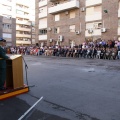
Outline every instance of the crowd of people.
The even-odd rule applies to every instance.
[[[9,54],[18,54],[31,55],[35,55],[54,56],[68,57],[85,58],[90,58],[107,59],[120,59],[120,41],[118,40],[108,40],[107,42],[104,40],[99,40],[101,41],[97,41],[93,42],[94,41],[84,42],[85,43],[78,45],[80,46],[72,46],[74,47],[68,46],[57,46],[59,45],[51,46],[42,46],[44,47],[34,46],[35,47],[30,46],[24,47],[25,46],[12,47],[8,47],[6,48],[6,52]]]

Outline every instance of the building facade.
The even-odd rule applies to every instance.
[[[35,45],[35,35],[33,38],[33,36],[35,33],[35,31],[33,31],[33,26],[35,30],[35,26],[32,25],[35,21],[35,12],[33,16],[32,15],[31,9],[32,10],[33,5],[35,10],[34,2],[36,1],[28,0],[1,0],[0,3],[1,10],[0,13],[0,37],[2,37],[7,40],[7,44],[8,46],[23,45],[31,45],[33,42]],[[31,3],[32,1],[33,3],[33,4]]]
[[[109,40],[113,40],[120,39],[120,1],[118,0],[36,0],[36,42],[38,42],[41,46],[44,45],[64,45],[71,46],[78,45],[84,42],[85,41],[94,41],[100,39]]]

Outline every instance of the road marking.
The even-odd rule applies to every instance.
[[[22,120],[34,107],[43,99],[43,95],[35,104],[32,104],[34,105],[30,107],[18,120]]]

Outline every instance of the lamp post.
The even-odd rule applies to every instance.
[[[31,46],[32,44],[32,20],[31,22]]]

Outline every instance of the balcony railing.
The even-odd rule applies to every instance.
[[[31,41],[26,41],[20,40],[16,40],[16,44],[31,44]]]
[[[16,9],[29,13],[30,9],[29,11],[29,7],[28,9],[26,8],[22,8],[17,6]]]
[[[86,7],[88,6],[99,5],[97,4],[102,4],[102,0],[86,0]]]
[[[18,24],[31,25],[31,22],[27,21],[24,21],[16,20],[17,25]]]
[[[30,2],[29,4],[30,1],[28,0],[16,0],[16,3],[22,5],[29,6]],[[22,2],[24,1],[24,3]]]
[[[3,23],[12,23],[12,19],[7,19],[3,18]]]
[[[79,1],[77,0],[74,0],[60,4],[56,4],[58,5],[51,7],[48,9],[48,13],[53,14],[64,11],[68,10],[73,9],[79,8]]]
[[[39,35],[39,40],[47,40],[47,35]]]
[[[16,30],[21,31],[31,31],[31,28],[26,28],[20,27],[16,27]]]
[[[12,6],[12,2],[11,2],[7,0],[0,0],[0,4],[9,5],[7,6]]]
[[[94,29],[92,33],[88,33],[88,30],[85,31],[85,36],[88,37],[97,36],[101,36],[101,29]]]
[[[18,34],[17,32],[16,37],[20,37],[31,38],[31,35],[25,34]]]
[[[7,27],[7,29],[3,28],[3,32],[8,33],[12,33],[12,29],[8,29]]]
[[[1,10],[1,12],[4,11],[3,13],[8,15],[12,15],[13,14],[11,10],[6,10],[8,9],[4,8]]]
[[[42,18],[47,16],[47,12],[42,12],[44,13],[39,13],[39,18]]]
[[[24,18],[29,19],[31,17],[28,15],[16,14],[16,17]]]

